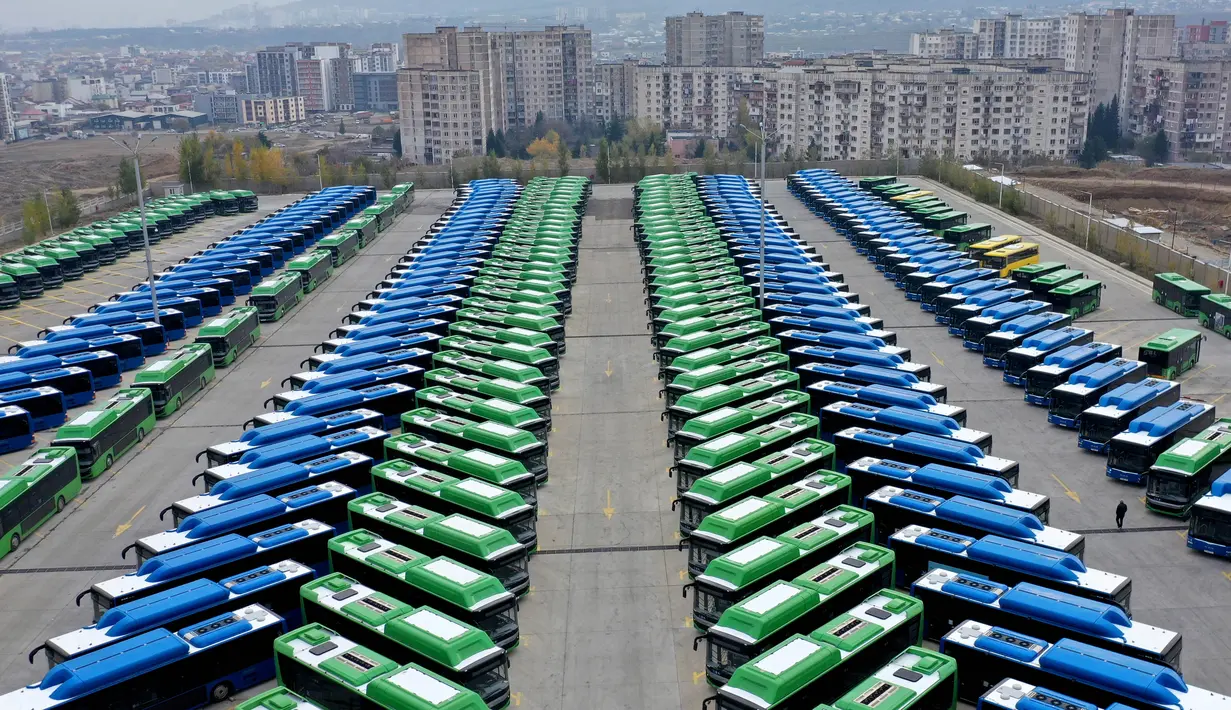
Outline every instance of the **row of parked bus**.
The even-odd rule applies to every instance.
[[[1126,359],[1119,345],[1093,341],[1093,331],[1059,321],[1042,326],[1040,319],[1065,317],[1043,312],[1003,322],[999,330],[982,336],[984,363],[1004,369],[1003,381],[1023,388],[1025,401],[1048,408],[1048,421],[1075,430],[1079,447],[1108,455],[1107,475],[1115,479],[1145,486],[1148,509],[1185,518],[1191,507],[1228,466],[1221,458],[1224,421],[1215,422],[1214,406],[1181,397],[1179,383],[1168,381],[1191,369],[1199,359],[1202,336],[1196,331],[1175,328],[1153,337],[1139,347],[1137,360]],[[966,334],[974,325],[981,327],[996,308],[1025,304],[1067,272],[1060,263],[1020,266],[1003,279],[962,280],[960,271],[943,276],[921,288],[922,305],[950,328],[950,332]],[[851,229],[849,205],[833,211],[826,192],[800,188],[796,193],[863,251],[881,259],[895,247],[877,246],[887,238],[912,239],[901,229],[894,230],[894,211],[885,211],[877,198],[864,197],[882,216],[866,229]],[[858,191],[883,194],[894,178],[864,178]],[[852,183],[838,184],[840,190],[857,190]]]
[[[225,367],[260,335],[256,307],[238,307],[200,326],[194,343],[183,346],[164,358],[145,365],[145,359],[165,352],[168,328],[180,338],[189,324],[172,319],[193,313],[200,322],[212,303],[210,296],[218,296],[218,310],[235,282],[224,268],[192,282],[202,284],[179,298],[193,307],[164,308],[160,298],[161,324],[133,319],[153,315],[139,310],[149,291],[133,291],[137,299],[107,302],[128,307],[71,317],[66,325],[46,329],[41,340],[21,344],[16,354],[0,360],[0,446],[6,453],[33,445],[33,432],[54,428],[53,448],[41,450],[15,470],[45,471],[29,465],[55,450],[57,461],[72,451],[73,482],[52,485],[31,477],[23,487],[11,486],[4,490],[10,500],[0,508],[0,555],[9,553],[77,494],[81,481],[98,477],[153,430],[157,420],[171,415],[215,378],[216,367]],[[340,189],[304,200],[276,214],[283,220],[335,211],[338,220],[359,209],[365,200]],[[120,386],[122,371],[139,368],[129,388],[119,389],[103,403],[67,422],[66,409],[93,403],[96,390]]]
[[[946,646],[931,657],[907,646],[940,639],[968,619],[1029,630],[1049,643],[1081,645],[1103,670],[1125,662],[1169,679],[1179,661],[1180,635],[1131,621],[1129,579],[1085,567],[1083,536],[1047,526],[1049,499],[1017,488],[1018,464],[991,455],[991,435],[967,427],[965,410],[945,403],[947,392],[869,312],[839,273],[834,272],[767,206],[766,303],[760,317],[696,332],[679,324],[677,309],[748,297],[761,277],[757,246],[761,208],[754,188],[739,176],[646,178],[637,188],[635,231],[643,257],[671,445],[675,448],[681,531],[689,552],[694,624],[706,645],[706,677],[719,689],[712,701],[722,708],[877,707],[886,695],[905,707],[953,707],[958,699],[1002,708],[1001,687],[1022,691],[1011,700],[1078,703],[1087,696],[1104,705],[1110,692],[1127,702],[1136,688],[1121,682],[1105,692],[1097,672],[1067,677],[964,661],[959,674]],[[949,596],[929,595],[928,575],[941,566],[967,572],[941,588]],[[915,699],[894,682],[921,681],[929,693]],[[797,308],[791,327],[772,323]],[[859,332],[836,321],[860,322]],[[659,333],[676,324],[669,339]]]
[[[61,288],[65,282],[79,279],[102,266],[109,265],[133,251],[143,249],[145,242],[140,211],[132,210],[3,255],[0,259],[0,308],[17,306],[21,300],[37,298],[47,290]],[[155,244],[212,216],[256,211],[259,199],[253,192],[241,191],[219,191],[165,197],[147,202],[145,214],[145,230],[150,244]]]
[[[546,438],[551,424],[532,406],[551,391],[501,377],[497,372],[521,373],[520,360],[532,357],[544,371],[558,372],[557,318],[507,314],[508,322],[497,322],[498,308],[543,301],[561,306],[571,287],[589,181],[537,179],[524,189],[509,181],[477,181],[460,190],[455,203],[355,312],[403,315],[376,323],[352,323],[323,343],[307,371],[291,375],[273,410],[256,416],[241,437],[202,450],[204,493],[168,505],[174,528],[140,539],[121,553],[138,566],[133,573],[94,584],[77,598],[93,607],[94,625],[49,639],[31,652],[53,666],[43,682],[0,698],[0,708],[20,707],[33,696],[44,707],[106,707],[115,696],[140,709],[165,699],[163,676],[177,679],[183,707],[198,707],[275,676],[284,687],[240,705],[253,708],[372,707],[393,709],[506,707],[510,702],[507,652],[519,643],[516,598],[528,592],[528,555],[535,545],[535,477],[546,478]],[[179,651],[185,644],[201,648],[202,663]]]

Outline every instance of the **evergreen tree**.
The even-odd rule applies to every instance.
[[[257,137],[260,143],[264,148],[269,149],[273,147],[272,143],[268,138],[263,130],[258,132]]]
[[[626,127],[622,118],[618,117],[613,117],[606,127],[606,137],[609,143],[614,145],[620,143],[624,138],[626,131]]]
[[[707,151],[707,143],[705,139],[701,138],[696,145],[694,151],[694,158],[702,158],[706,157]]]
[[[1161,130],[1156,133],[1151,142],[1151,152],[1153,156],[1153,162],[1162,164],[1169,163],[1171,146],[1169,140],[1164,131]]]
[[[598,155],[596,159],[596,172],[600,181],[608,184],[611,180],[611,164],[609,144],[606,138],[600,140]]]
[[[501,166],[496,152],[493,148],[487,154],[483,160],[483,177],[490,178],[498,178],[501,174]]]
[[[569,174],[571,151],[562,137],[557,144],[557,162],[560,176],[565,176]]]
[[[503,158],[507,156],[507,147],[506,136],[502,128],[496,131],[495,136],[496,145],[495,150],[498,158]]]
[[[137,183],[134,165],[132,160],[127,157],[122,157],[119,164],[119,172],[117,184],[119,193],[123,195],[131,195],[137,193]]]
[[[1107,158],[1108,151],[1102,138],[1098,136],[1088,137],[1079,156],[1079,164],[1084,168],[1089,169],[1094,167],[1100,162]]]
[[[62,187],[52,206],[52,215],[56,229],[66,229],[74,226],[80,218],[81,210],[74,192],[67,187]]]
[[[392,143],[392,151],[395,156],[400,159],[403,155],[403,151],[400,130],[399,131],[395,131]]]
[[[338,135],[345,135],[346,131],[345,123],[344,118],[339,121],[338,131]]]

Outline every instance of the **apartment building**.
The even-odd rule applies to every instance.
[[[764,17],[760,15],[749,15],[742,12],[730,12],[720,15],[706,15],[700,12],[691,12],[682,16],[668,16],[665,21],[666,47],[666,64],[672,66],[710,66],[717,67],[754,66],[764,58]]]
[[[1124,127],[1127,133],[1145,139],[1161,130],[1167,135],[1174,160],[1211,158],[1220,162],[1231,154],[1231,131],[1228,124],[1227,101],[1228,84],[1231,80],[1231,59],[1189,60],[1170,59],[1146,59],[1138,62],[1128,103],[1128,119]]]
[[[7,75],[0,71],[0,143],[11,142],[16,139],[15,130],[15,121],[10,94]]]
[[[635,91],[634,81],[639,62],[635,60],[626,60],[619,63],[600,63],[595,66],[594,99],[594,118],[606,122],[617,117],[623,118],[632,114],[631,103]]]
[[[285,47],[270,47],[256,52],[255,71],[256,77],[255,88],[249,71],[249,80],[250,90],[276,97],[295,96],[298,92],[297,72],[295,62],[300,58],[297,48]]]
[[[910,43],[909,53],[916,56],[939,59],[974,59],[978,57],[979,47],[979,36],[974,32],[947,28],[932,32],[912,33]]]
[[[355,95],[355,110],[362,111],[392,112],[398,109],[397,73],[393,71],[387,72],[360,72],[353,75]]]
[[[1229,23],[1225,20],[1204,22],[1199,25],[1187,25],[1181,33],[1177,33],[1182,37],[1183,41],[1195,43],[1203,43],[1224,44],[1228,43],[1228,31]]]
[[[240,124],[243,114],[241,108],[242,97],[235,92],[219,91],[198,93],[193,96],[193,109],[206,115],[207,122],[213,124]]]
[[[1109,105],[1114,97],[1129,95],[1136,72],[1136,65],[1140,60],[1169,57],[1173,51],[1175,32],[1175,19],[1173,15],[1137,15],[1133,9],[1111,9],[1101,15],[1081,14],[1069,14],[1064,17],[1065,43],[1065,70],[1091,74],[1092,104],[1104,103]],[[1121,101],[1121,124],[1128,119],[1127,101]]]
[[[332,111],[338,102],[338,87],[330,68],[328,60],[320,59],[300,59],[295,61],[297,93],[304,99],[305,111],[316,113]]]
[[[271,125],[300,122],[306,120],[307,116],[303,96],[292,96],[290,97],[244,97],[240,99],[240,116],[243,123],[248,124],[260,123],[266,125]]]
[[[269,47],[256,53],[255,72],[248,71],[249,91],[277,97],[304,95],[310,111],[319,112],[346,111],[353,110],[354,98],[352,81],[351,48],[349,44],[330,42],[292,43],[279,47]]]
[[[479,28],[438,27],[435,32],[406,34],[403,38],[406,67],[397,71],[398,109],[404,157],[416,163],[439,164],[451,162],[454,157],[481,155],[486,152],[486,134],[490,131],[503,130],[507,125],[504,64],[501,52],[502,43],[490,33]]]
[[[934,61],[835,59],[808,66],[771,69],[728,67],[636,67],[631,114],[674,130],[692,130],[721,140],[732,130],[742,103],[754,123],[764,122],[772,150],[781,153],[789,146],[798,155],[812,148],[823,159],[866,159],[949,154],[964,160],[994,156],[1015,160],[1030,154],[1063,160],[1075,158],[1081,149],[1089,107],[1089,85],[1086,75],[1040,66],[974,65]]]
[[[572,121],[594,114],[594,68],[591,31],[579,26],[556,25],[540,30],[490,32],[495,41],[503,68],[508,125],[531,125],[540,113],[548,120]]]

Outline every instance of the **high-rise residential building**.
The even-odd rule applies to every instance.
[[[504,65],[501,55],[501,43],[490,33],[479,28],[438,27],[434,33],[414,33],[404,35],[405,67],[396,72],[400,129],[404,157],[416,163],[439,164],[451,162],[455,157],[485,154],[488,131],[503,130],[507,125]]]
[[[256,62],[244,64],[244,71],[246,79],[246,93],[253,94],[259,94],[264,93],[261,87],[259,74]]]
[[[193,98],[193,106],[194,110],[205,114],[209,123],[214,124],[236,124],[241,123],[241,101],[243,97],[235,92],[221,91],[196,93]]]
[[[594,99],[594,118],[606,122],[614,118],[622,118],[631,114],[631,102],[633,97],[635,73],[639,64],[638,60],[626,60],[619,63],[601,63],[595,65]]]
[[[396,43],[374,43],[366,50],[360,50],[353,53],[352,58],[352,67],[355,72],[374,73],[395,72],[400,64],[400,46]]]
[[[301,57],[297,47],[270,47],[256,52],[256,83],[259,93],[275,97],[294,96],[298,93],[297,73],[295,63]]]
[[[1198,25],[1187,25],[1180,34],[1182,41],[1193,43],[1203,43],[1224,44],[1228,43],[1228,21],[1224,20],[1208,21]]]
[[[1085,72],[1091,75],[1091,101],[1095,104],[1102,103],[1110,105],[1114,97],[1128,97],[1136,74],[1136,64],[1143,59],[1166,58],[1172,54],[1175,34],[1175,19],[1173,15],[1138,15],[1131,9],[1110,9],[1102,15],[1070,14],[1064,17],[1065,41],[1065,69],[1071,71]],[[1120,119],[1122,126],[1128,117],[1128,101],[1121,100],[1120,105]]]
[[[1127,104],[1128,118],[1123,127],[1126,133],[1140,139],[1148,139],[1160,130],[1168,137],[1172,159],[1214,160],[1221,162],[1231,156],[1231,122],[1227,110],[1226,88],[1231,81],[1231,59],[1193,60],[1168,58],[1164,59],[1143,59],[1138,62]]]
[[[1008,14],[997,18],[982,18],[975,20],[972,30],[976,36],[978,48],[976,59],[996,59],[1051,58],[1063,56],[1063,23],[1061,17],[1039,18],[1026,18],[1019,14]]]
[[[947,28],[935,31],[912,33],[909,53],[916,56],[940,59],[977,59],[979,47],[978,36],[975,32]]]
[[[292,96],[290,97],[241,97],[240,102],[240,116],[242,123],[249,124],[259,123],[266,125],[301,122],[307,118],[303,96]]]
[[[502,60],[508,125],[531,125],[541,113],[546,120],[574,121],[593,114],[594,62],[592,52],[592,32],[581,26],[555,25],[540,30],[492,31]]]
[[[362,111],[392,112],[398,109],[397,73],[393,71],[387,72],[361,72],[353,74],[355,97],[355,110]]]
[[[8,78],[4,73],[0,73],[0,142],[11,142],[15,140],[15,123],[8,83]]]
[[[683,16],[668,16],[665,21],[666,47],[666,64],[672,66],[704,66],[731,67],[754,66],[764,58],[764,17],[760,15],[749,15],[742,12],[730,12],[720,15],[706,15],[700,12],[691,12]]]
[[[320,59],[300,59],[295,62],[297,92],[304,100],[305,111],[315,113],[331,111],[337,103],[337,84],[330,69],[328,60]]]
[[[692,130],[706,136],[723,139],[734,128],[741,105],[746,105],[750,118],[778,136],[769,148],[782,155],[788,147],[798,156],[810,150],[822,159],[868,159],[950,154],[962,160],[999,156],[1012,161],[1031,154],[1059,160],[1076,158],[1083,143],[1089,108],[1087,75],[1031,65],[974,65],[930,60],[914,61],[840,58],[808,66],[777,69],[714,67],[635,67],[630,114],[672,130]]]
[[[351,72],[350,44],[329,42],[309,43],[290,43],[281,47],[269,47],[256,53],[256,83],[259,93],[275,96],[296,96],[308,90],[307,101],[313,111],[352,111],[354,102]],[[307,87],[300,87],[301,75],[310,83]]]

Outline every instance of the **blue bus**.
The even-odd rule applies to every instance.
[[[1025,375],[1028,370],[1042,363],[1048,355],[1067,347],[1084,345],[1093,342],[1093,331],[1086,329],[1069,326],[1064,328],[1044,330],[1032,335],[1005,353],[1002,378],[1004,382],[1017,386],[1023,386],[1025,382]]]
[[[1108,362],[1120,358],[1122,354],[1122,346],[1100,342],[1092,342],[1084,345],[1073,345],[1046,355],[1042,364],[1033,366],[1027,370],[1023,378],[1024,386],[1024,402],[1041,406],[1050,406],[1052,389],[1067,382],[1071,376],[1082,368],[1092,364]]]
[[[1231,473],[1227,473],[1215,480],[1208,491],[1191,506],[1187,544],[1189,548],[1224,558],[1231,557]]]
[[[198,479],[204,479],[207,492],[218,482],[252,471],[263,469],[284,463],[302,463],[326,456],[350,452],[361,454],[377,460],[382,459],[384,442],[388,437],[388,432],[372,427],[362,427],[355,429],[346,429],[318,436],[306,435],[273,443],[246,451],[237,462],[209,468],[192,478],[194,486]]]
[[[202,621],[174,632],[164,628],[149,631],[53,667],[41,681],[0,696],[0,709],[95,710],[102,708],[150,708],[188,710],[227,700],[236,693],[275,678],[274,660],[270,651],[274,640],[287,631],[285,619],[258,605],[251,605]]]
[[[289,558],[313,568],[319,573],[327,568],[326,542],[335,535],[334,528],[310,519],[247,536],[228,534],[175,550],[149,560],[135,571],[125,575],[97,582],[76,596],[77,606],[86,595],[91,598],[93,621],[98,622],[104,613],[112,607],[142,598],[185,582],[204,577],[217,579]]]
[[[32,428],[35,432],[60,427],[66,420],[66,407],[63,394],[55,388],[43,386],[19,389],[0,393],[0,407],[18,406],[28,412]]]
[[[845,472],[851,479],[852,501],[858,505],[871,493],[888,485],[906,488],[923,494],[946,498],[961,495],[1032,514],[1046,525],[1050,512],[1050,500],[1047,496],[1014,488],[1006,479],[938,464],[917,466],[893,460],[868,457],[848,463]]]
[[[919,525],[910,525],[891,535],[888,545],[897,555],[896,586],[905,587],[932,568],[938,567],[967,572],[1006,584],[1029,582],[1091,600],[1115,604],[1131,616],[1131,578],[1087,567],[1081,560],[1070,554],[1029,543],[994,535],[977,538]]]
[[[331,526],[340,534],[348,530],[347,503],[356,498],[354,489],[331,480],[274,497],[266,494],[259,494],[206,509],[187,517],[173,529],[143,537],[122,549],[121,557],[125,559],[129,549],[135,549],[137,568],[155,556],[225,534],[247,535],[266,529],[310,518]]]
[[[897,342],[897,334],[891,331],[874,328],[868,320],[874,321],[879,319],[856,320],[834,317],[778,316],[768,320],[771,335],[776,336],[783,331],[794,329],[821,332],[830,332],[854,334],[880,340],[882,345],[895,346]]]
[[[904,290],[907,300],[914,301],[920,301],[922,297],[922,290],[924,286],[947,274],[962,271],[967,271],[979,265],[973,260],[959,257],[953,257],[927,264],[915,271],[903,274],[899,273],[895,281],[895,287]]]
[[[1137,484],[1144,483],[1146,474],[1158,457],[1180,439],[1195,435],[1214,423],[1215,406],[1185,398],[1171,404],[1156,406],[1130,422],[1127,429],[1111,438],[1107,445],[1107,476],[1125,482]]]
[[[1179,400],[1181,387],[1178,382],[1148,378],[1143,381],[1121,385],[1101,396],[1096,405],[1083,410],[1078,419],[1078,447],[1098,453],[1105,453],[1110,439],[1128,428],[1129,424],[1149,407],[1174,404]]]
[[[985,311],[1009,306],[1014,303],[1025,300],[1032,294],[1027,289],[1004,288],[969,295],[959,304],[953,305],[943,312],[937,310],[936,321],[947,325],[947,332],[952,336],[965,337],[965,325],[968,320],[984,315]],[[980,328],[985,333],[995,329],[985,324]],[[1009,311],[1015,317],[1029,313]],[[1034,312],[1041,312],[1044,308],[1039,308]]]
[[[947,272],[938,276],[933,280],[922,285],[917,294],[907,293],[907,299],[919,301],[922,309],[928,312],[935,312],[939,298],[952,292],[959,287],[970,283],[996,276],[998,271],[986,268],[963,268]]]
[[[343,372],[309,371],[294,374],[282,380],[282,385],[291,384],[291,389],[319,393],[329,392],[341,389],[358,389],[392,383],[399,383],[419,389],[423,388],[423,374],[425,370],[419,366],[403,364],[395,364],[372,369],[356,369]]]
[[[964,348],[978,352],[983,352],[986,337],[1011,323],[1024,323],[1025,327],[1038,323],[1032,320],[1020,321],[1024,316],[1039,315],[1050,310],[1050,306],[1047,302],[1035,300],[1022,300],[1000,304],[986,308],[977,315],[965,320],[960,328]],[[1058,321],[1058,325],[1069,325],[1067,322]],[[951,334],[953,329],[951,324],[950,329]]]
[[[1042,687],[1023,682],[1013,678],[1007,678],[998,685],[993,687],[980,698],[977,706],[978,710],[1029,710],[1040,707],[1064,708],[1066,710],[1136,710],[1120,703],[1113,703],[1103,708],[1096,704]]]
[[[884,486],[865,497],[866,508],[876,517],[876,540],[886,541],[896,532],[911,525],[924,526],[938,525],[958,534],[971,536],[996,535],[1073,555],[1080,560],[1084,557],[1085,540],[1083,535],[1045,525],[1032,514],[965,496],[954,496],[948,499],[927,495],[895,486]]]
[[[841,382],[856,385],[879,385],[909,390],[932,397],[938,402],[945,402],[947,398],[947,387],[941,384],[921,381],[915,375],[898,370],[863,364],[851,365],[843,365],[827,362],[808,362],[794,368],[799,375],[801,388],[806,388],[819,381]]]
[[[399,364],[414,365],[426,368],[431,363],[432,351],[422,348],[400,348],[384,352],[372,352],[347,356],[332,353],[315,356],[312,360],[316,361],[316,366],[312,370],[336,374],[357,369],[370,369]]]
[[[1089,365],[1070,376],[1067,382],[1056,387],[1051,391],[1048,415],[1048,423],[1077,430],[1082,412],[1096,403],[1102,395],[1121,385],[1139,382],[1147,376],[1147,365],[1141,361],[1118,358],[1107,362],[1100,362]]]
[[[391,430],[400,426],[400,414],[415,408],[414,388],[400,383],[393,383],[354,389],[342,389],[320,394],[302,390],[283,392],[267,400],[265,404],[274,403],[276,411],[293,414],[319,416],[357,408],[369,409],[381,413],[384,419],[383,428]],[[263,423],[261,414],[252,420],[259,428]]]
[[[332,481],[354,489],[359,496],[371,492],[373,485],[371,470],[374,462],[371,457],[353,452],[344,452],[325,456],[300,463],[284,463],[260,469],[250,470],[223,477],[215,482],[207,493],[182,499],[160,511],[160,520],[171,511],[173,524],[178,527],[186,518],[212,508],[260,494],[276,496],[322,481]],[[221,466],[215,471],[226,473]]]
[[[1033,634],[1052,642],[1069,638],[1180,671],[1182,635],[1174,631],[1133,621],[1116,605],[1093,601],[1029,583],[1021,583],[1010,586],[975,575],[937,568],[912,582],[910,594],[924,602],[926,613],[924,637],[935,642],[966,619],[975,618],[992,625],[1031,629]]]
[[[146,357],[157,356],[166,351],[167,337],[165,328],[160,324],[148,321],[114,324],[62,325],[45,329],[44,341],[51,342],[73,338],[88,340],[115,335],[131,335],[140,339],[143,347],[143,352]]]
[[[1005,370],[1007,354],[1022,344],[1032,336],[1048,329],[1061,329],[1071,326],[1072,320],[1071,315],[1052,312],[1043,312],[1019,317],[1002,324],[997,330],[986,335],[981,342],[983,365]]]
[[[316,577],[312,569],[289,559],[249,570],[217,581],[198,579],[138,600],[117,606],[107,611],[97,623],[52,637],[28,653],[28,659],[32,664],[39,651],[43,652],[49,668],[147,631],[178,625],[193,624],[224,612],[257,603],[286,619],[291,627],[301,624],[299,588]]]
[[[990,433],[962,427],[952,418],[924,411],[894,406],[882,407],[866,403],[837,401],[820,408],[818,412],[821,422],[822,439],[832,439],[831,433],[855,427],[874,427],[881,431],[893,433],[907,433],[914,432],[948,439],[958,443],[974,445],[985,454],[990,453],[992,446],[992,437]]]
[[[33,372],[11,372],[0,376],[0,392],[4,392],[35,387],[53,387],[62,393],[66,408],[82,407],[95,399],[95,388],[91,373],[82,368],[72,366]]]
[[[972,298],[981,294],[1003,290],[1012,286],[1012,280],[1005,278],[984,278],[971,281],[952,287],[948,292],[936,296],[930,308],[924,302],[924,310],[933,312],[935,322],[947,325],[950,321],[951,309],[964,304]]]
[[[897,406],[905,409],[925,412],[949,418],[957,422],[959,426],[964,426],[967,420],[966,410],[962,407],[939,402],[932,395],[909,388],[879,385],[861,385],[823,380],[806,386],[805,390],[815,411],[829,404],[840,401],[861,402],[877,406]]]
[[[34,441],[33,433],[34,429],[32,419],[28,411],[17,405],[0,406],[0,454],[21,450],[33,445]]]
[[[959,682],[958,698],[973,703],[985,692],[1010,677],[1102,704],[1121,703],[1144,710],[1213,710],[1231,707],[1231,697],[1188,685],[1176,670],[1070,639],[1063,639],[1053,644],[1023,633],[974,621],[966,621],[941,639],[940,651],[956,659],[963,672]]]
[[[114,335],[87,340],[72,338],[53,342],[39,341],[27,341],[22,343],[16,354],[21,358],[31,358],[44,355],[49,355],[63,358],[76,353],[105,350],[118,356],[121,369],[127,371],[141,367],[145,363],[144,349],[139,337],[128,335]]]
[[[851,427],[834,434],[833,441],[837,450],[836,457],[840,468],[845,464],[865,457],[884,458],[909,464],[922,465],[930,463],[938,463],[1003,478],[1015,486],[1018,479],[1019,464],[1015,461],[984,454],[977,446],[931,435],[915,433],[897,434],[876,429],[860,427]]]
[[[892,370],[915,377],[919,381],[925,382],[930,381],[931,369],[929,364],[908,362],[897,356],[892,356],[876,351],[858,348],[835,348],[820,346],[802,346],[788,351],[789,363],[793,369],[806,363],[821,362],[845,366],[866,365]]]
[[[315,346],[314,352],[333,352],[344,344],[381,337],[401,338],[420,333],[432,333],[443,336],[448,334],[448,321],[430,318],[399,322],[389,322],[376,325],[347,325],[336,328],[332,331],[330,338]]]
[[[861,334],[838,332],[824,332],[796,329],[779,332],[777,337],[787,349],[813,345],[819,345],[834,348],[856,348],[870,350],[909,361],[911,353],[909,349],[897,346],[889,346],[882,340]]]
[[[342,430],[369,427],[383,427],[383,415],[372,410],[356,409],[338,412],[319,417],[307,415],[285,415],[280,421],[246,431],[237,439],[213,445],[197,454],[194,460],[199,461],[202,455],[206,456],[207,466],[212,467],[238,462],[244,454],[253,449],[305,435],[323,435]]]
[[[443,338],[439,334],[425,332],[399,337],[381,337],[364,340],[340,340],[335,343],[336,347],[331,346],[327,352],[314,355],[300,362],[300,367],[307,365],[310,370],[318,369],[319,365],[338,357],[348,357],[371,353],[384,353],[409,348],[419,348],[433,352],[438,349],[438,342]]]

